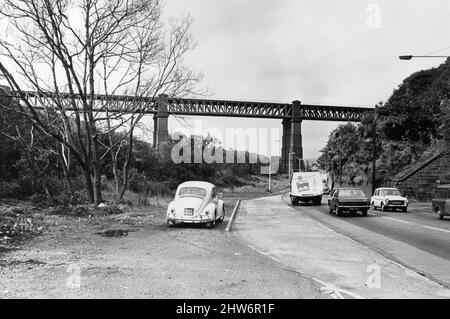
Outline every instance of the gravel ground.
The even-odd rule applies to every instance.
[[[162,208],[132,209],[120,215],[90,218],[44,215],[42,220],[47,226],[42,234],[27,242],[16,250],[0,253],[0,298],[277,298],[325,298],[316,283],[256,252],[224,231],[227,219],[212,230],[199,226],[178,226],[170,229],[165,223],[164,212]],[[226,194],[227,213],[230,214],[238,196],[234,194]],[[244,196],[253,196],[248,193]]]

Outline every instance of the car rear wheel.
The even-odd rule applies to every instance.
[[[223,222],[225,215],[225,206],[223,206],[222,216],[218,219],[218,222]]]
[[[439,219],[442,220],[444,219],[444,215],[442,214],[440,206],[437,206],[435,209],[435,211],[438,215]]]
[[[171,227],[175,226],[175,222],[173,221],[167,221],[168,226]]]
[[[207,228],[212,229],[215,227],[216,224],[215,215],[213,219],[211,222],[209,222],[206,224]]]

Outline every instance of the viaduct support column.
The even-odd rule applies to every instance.
[[[158,98],[158,112],[154,116],[154,131],[153,135],[154,141],[154,147],[157,148],[163,143],[169,141],[168,122],[169,113],[168,112],[168,106],[167,95],[160,95]]]
[[[289,157],[290,144],[291,132],[291,118],[284,118],[282,121],[283,132],[282,139],[281,161],[281,172],[284,173],[288,173]]]
[[[288,161],[290,157],[291,163],[291,169],[294,171],[298,171],[302,168],[299,163],[303,158],[302,136],[301,127],[302,123],[301,110],[301,101],[294,101],[293,104],[291,124],[290,137],[290,142],[289,153],[295,153],[288,157]]]

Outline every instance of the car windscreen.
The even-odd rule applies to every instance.
[[[365,197],[365,195],[363,191],[359,189],[347,189],[345,190],[340,190],[338,195],[340,196],[338,197]]]
[[[186,197],[193,196],[203,198],[205,198],[207,193],[205,189],[200,187],[184,187],[180,189],[179,194],[180,197]]]
[[[391,189],[387,190],[384,190],[381,192],[382,196],[401,196],[401,194],[399,190],[395,189]]]

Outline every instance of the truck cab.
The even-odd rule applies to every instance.
[[[322,178],[320,172],[295,172],[291,174],[290,189],[290,196],[292,205],[296,206],[301,202],[306,203],[312,201],[316,205],[320,205],[322,200],[323,193],[324,191]]]

